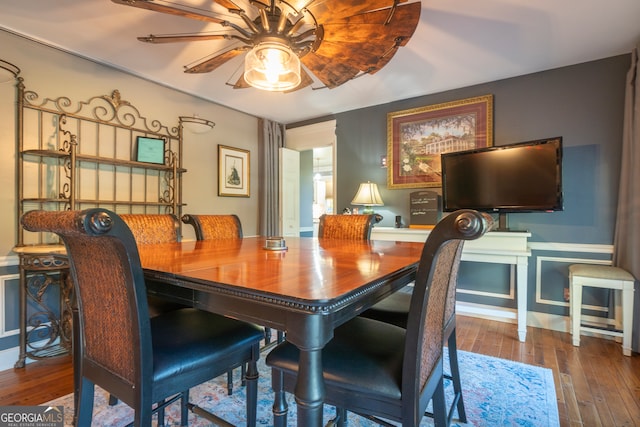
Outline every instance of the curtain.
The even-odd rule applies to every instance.
[[[280,204],[279,189],[279,149],[284,147],[285,129],[285,125],[264,119],[259,119],[258,126],[258,135],[260,166],[259,219],[259,233],[263,236],[280,236],[279,206]]]
[[[638,61],[638,47],[632,51],[630,69],[627,75],[625,94],[622,153],[618,203],[614,241],[614,248],[613,265],[623,268],[635,276],[636,280],[633,337],[632,347],[635,352],[640,351],[640,289],[638,289],[638,279],[640,279],[640,170],[638,166],[640,162],[640,65]]]

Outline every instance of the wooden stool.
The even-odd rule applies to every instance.
[[[571,326],[574,346],[580,346],[580,334],[582,330],[618,337],[622,337],[622,349],[625,356],[631,356],[634,290],[634,284],[635,278],[629,273],[621,268],[609,266],[582,264],[574,264],[569,267],[569,277],[571,290],[570,297],[570,308]],[[623,314],[622,331],[583,326],[581,324],[582,290],[583,286],[609,289],[622,291],[622,308]]]

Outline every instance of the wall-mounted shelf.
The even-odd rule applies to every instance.
[[[122,166],[126,166],[134,168],[169,171],[173,169],[173,165],[164,165],[148,163],[131,160],[126,160],[87,155],[76,155],[76,161],[92,162],[98,164],[104,164]],[[21,154],[24,156],[32,156],[56,158],[65,158],[69,157],[69,153],[57,150],[26,150]],[[178,173],[185,173],[187,169],[179,168]]]

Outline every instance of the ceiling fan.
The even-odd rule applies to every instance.
[[[312,84],[313,80],[307,71],[300,67],[300,63],[327,88],[334,88],[364,74],[374,74],[388,63],[399,48],[407,43],[413,34],[420,18],[421,1],[409,2],[403,0],[211,0],[226,9],[230,17],[215,11],[212,6],[210,10],[195,7],[184,0],[180,2],[153,0],[111,0],[115,3],[221,25],[225,32],[217,34],[152,35],[137,38],[141,41],[155,44],[162,43],[222,40],[230,41],[221,52],[184,69],[186,73],[208,73],[239,55],[246,54],[245,71],[235,83],[234,88],[256,87],[267,90],[286,91],[299,90]],[[277,59],[278,68],[274,71],[266,65],[273,58]],[[245,8],[239,5],[246,2]]]

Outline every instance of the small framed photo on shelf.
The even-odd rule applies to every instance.
[[[166,141],[161,138],[157,138],[141,136],[138,136],[136,142],[136,153],[135,160],[140,162],[164,165],[165,163],[165,151]]]
[[[218,168],[218,196],[245,197],[250,197],[250,151],[244,150],[222,145],[218,145],[218,159],[219,163]]]

